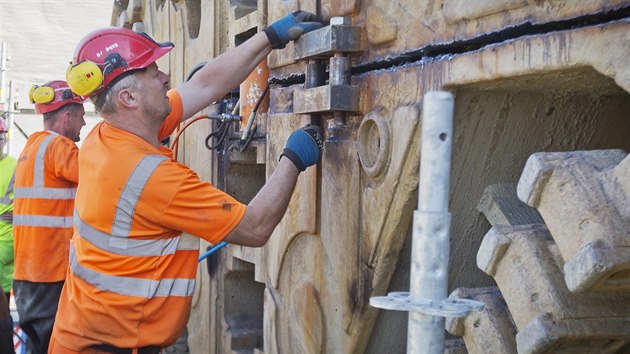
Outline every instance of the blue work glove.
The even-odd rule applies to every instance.
[[[319,162],[322,154],[323,146],[323,130],[318,126],[309,124],[295,131],[291,134],[281,155],[287,158],[297,167],[299,171],[304,171],[306,168]]]
[[[296,39],[303,34],[322,27],[321,23],[317,22],[317,16],[311,13],[303,11],[296,11],[273,23],[263,30],[267,36],[274,49],[280,49],[285,48],[286,44],[292,40]]]

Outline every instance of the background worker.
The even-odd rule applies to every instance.
[[[5,353],[13,353],[13,324],[9,309],[10,293],[12,285],[13,273],[13,237],[12,224],[13,220],[14,174],[17,160],[5,154],[4,150],[7,143],[8,126],[2,118],[0,118],[0,294],[0,327],[0,352]]]
[[[172,152],[158,143],[182,121],[215,101],[240,84],[273,47],[280,48],[306,31],[320,27],[312,14],[297,12],[278,21],[239,46],[210,61],[189,80],[174,90],[169,90],[169,77],[158,69],[155,60],[172,50],[173,44],[155,42],[147,36],[122,28],[108,28],[89,33],[78,45],[67,79],[75,93],[91,98],[104,121],[96,125],[83,144],[79,159],[79,185],[76,198],[75,229],[70,250],[70,268],[61,298],[49,353],[158,353],[160,349],[174,343],[184,329],[189,317],[196,276],[199,238],[182,235],[182,231],[216,243],[221,241],[254,247],[264,246],[285,212],[300,172],[319,161],[323,144],[321,128],[308,126],[293,133],[275,171],[255,198],[246,206],[200,179],[192,170],[172,159]]]
[[[30,135],[18,160],[16,171],[14,208],[15,270],[13,287],[20,325],[32,343],[33,353],[47,353],[59,296],[67,273],[69,243],[72,232],[72,219],[78,175],[78,148],[75,143],[79,141],[81,128],[85,125],[83,104],[84,99],[74,94],[65,81],[53,81],[31,88],[29,96],[35,107],[36,114],[43,114],[44,130]]]

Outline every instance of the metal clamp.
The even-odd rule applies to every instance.
[[[295,45],[294,60],[302,60],[318,58],[328,58],[338,53],[350,54],[354,53],[358,54],[364,50],[365,44],[360,27],[353,27],[349,18],[345,17],[333,17],[330,21],[330,25],[304,34],[295,41]]]
[[[299,89],[294,92],[293,103],[293,113],[304,114],[331,112],[359,112],[361,91],[360,87],[351,85],[351,64],[348,55],[362,53],[364,46],[361,27],[352,27],[350,19],[345,17],[335,17],[330,20],[330,25],[317,30],[306,33],[295,41],[295,60],[308,60],[306,71],[306,84],[304,89]],[[322,84],[324,79],[317,68],[317,61],[328,59],[328,67],[329,75],[327,84]]]
[[[420,299],[412,300],[409,295],[409,292],[390,292],[388,296],[370,297],[370,305],[374,307],[390,310],[400,311],[415,312],[421,313],[427,315],[441,317],[466,317],[470,312],[482,310],[485,305],[479,301],[464,299],[446,299],[439,301],[424,299]]]

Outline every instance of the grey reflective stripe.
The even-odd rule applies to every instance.
[[[58,134],[54,132],[49,132],[52,134],[47,137],[44,140],[40,145],[36,154],[34,165],[34,169],[33,188],[44,188],[44,161],[45,153],[49,144],[52,140],[58,136]]]
[[[4,204],[7,205],[12,204],[13,200],[13,198],[11,198],[10,194],[14,189],[15,169],[10,180],[7,186],[7,188],[4,197],[0,200],[0,204]]]
[[[14,198],[27,198],[50,199],[63,200],[74,199],[76,192],[76,188],[50,188],[28,187],[23,187],[19,188],[16,188],[14,194]]]
[[[168,239],[150,240],[142,240],[129,237],[134,214],[139,199],[149,179],[160,164],[168,158],[158,155],[146,155],[137,165],[129,177],[124,187],[116,207],[116,213],[110,233],[103,232],[93,227],[81,219],[79,213],[75,210],[74,220],[80,239],[84,239],[99,248],[111,253],[130,256],[162,256],[175,253],[181,247],[190,247],[189,239],[176,236]],[[195,286],[195,279],[177,278],[155,280],[132,277],[109,275],[80,265],[76,259],[74,246],[70,247],[70,265],[73,273],[101,291],[106,291],[128,296],[134,296],[148,298],[174,296],[192,296]]]
[[[168,239],[144,240],[129,238],[132,221],[136,206],[141,194],[150,178],[159,165],[168,158],[160,155],[146,155],[137,165],[129,177],[124,187],[116,207],[116,213],[110,234],[100,231],[82,220],[76,210],[74,219],[79,235],[94,245],[111,253],[133,256],[161,256],[175,253],[181,241],[180,237],[176,236]]]
[[[199,250],[200,240],[200,238],[190,235],[184,234],[180,236],[180,238],[179,242],[177,246],[177,250]]]
[[[147,155],[139,162],[130,176],[122,192],[119,200],[117,204],[116,213],[111,231],[112,235],[118,235],[128,237],[135,209],[140,195],[145,187],[148,180],[160,163],[168,159],[160,155]]]
[[[31,215],[13,215],[13,226],[22,226],[45,227],[64,228],[68,228],[73,226],[72,221],[72,217],[53,216]]]
[[[101,273],[80,265],[76,259],[74,246],[70,246],[70,266],[73,274],[79,277],[93,286],[102,291],[106,291],[128,296],[134,296],[146,298],[177,296],[192,296],[195,288],[195,279],[179,278],[172,278],[157,280],[152,280],[139,278],[108,275]]]
[[[75,199],[76,188],[44,188],[44,170],[45,166],[44,159],[47,148],[51,141],[59,135],[58,133],[51,131],[46,131],[51,134],[41,143],[38,149],[34,161],[33,174],[33,183],[32,187],[20,187],[15,189],[14,196],[16,198],[29,198],[62,200]]]
[[[112,253],[124,255],[139,256],[160,256],[168,254],[173,254],[178,249],[179,237],[174,237],[169,239],[147,240],[141,240],[130,238],[126,235],[111,235],[96,229],[81,220],[75,209],[74,218],[74,223],[77,228],[79,235],[94,245],[102,249]]]

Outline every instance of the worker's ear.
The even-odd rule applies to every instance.
[[[65,127],[69,126],[71,122],[71,110],[67,108],[66,108],[63,113],[62,117],[61,118],[62,122]]]
[[[125,88],[120,90],[117,95],[117,99],[120,104],[124,107],[130,108],[134,108],[138,107],[139,103],[138,96],[139,92],[130,88]]]

